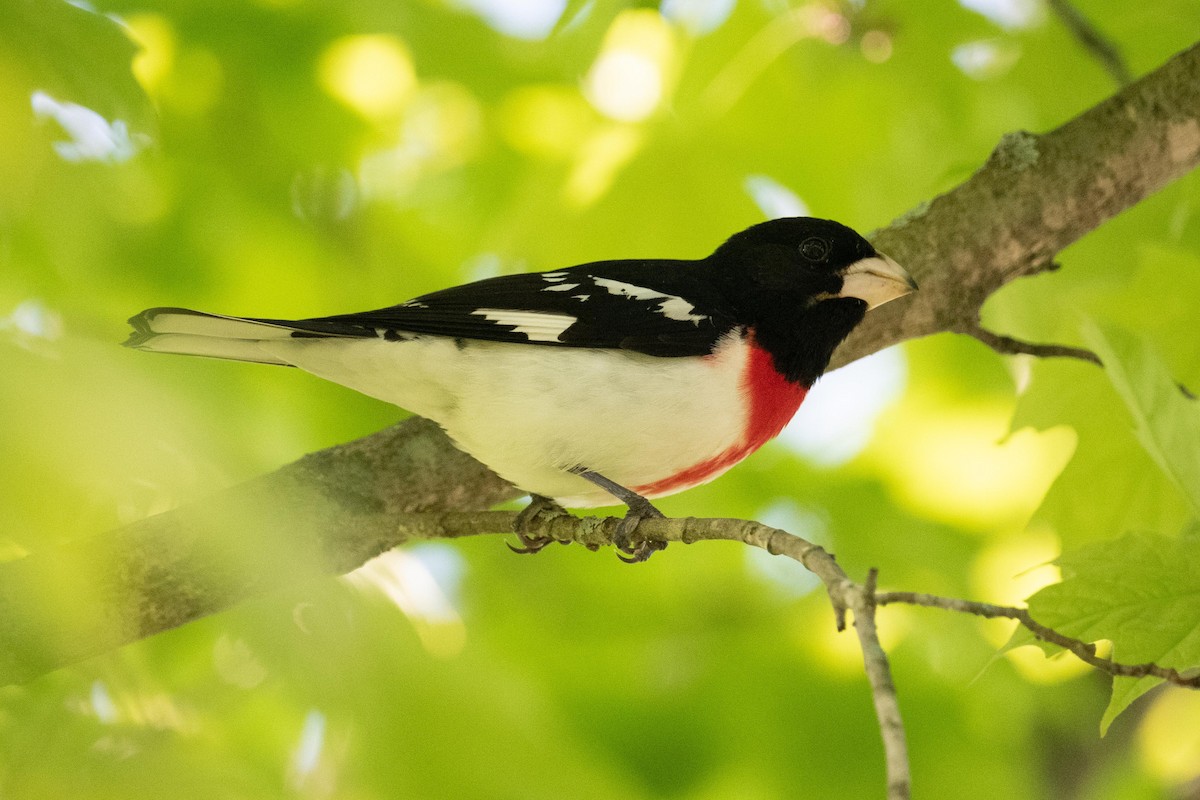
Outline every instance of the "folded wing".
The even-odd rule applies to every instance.
[[[624,349],[662,357],[698,356],[712,352],[718,339],[734,325],[732,313],[704,280],[690,280],[689,269],[703,269],[699,264],[680,270],[680,262],[670,262],[671,270],[655,269],[668,262],[642,261],[596,262],[558,271],[500,276],[428,294],[394,306],[363,312],[297,320],[287,320],[224,316],[178,308],[152,308],[130,319],[134,332],[125,344],[138,349],[278,364],[287,363],[261,349],[259,342],[283,339],[332,338],[401,340],[424,335],[566,347]]]

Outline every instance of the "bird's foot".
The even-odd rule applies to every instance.
[[[635,537],[636,529],[641,520],[665,517],[649,500],[636,492],[621,485],[596,472],[580,465],[567,470],[573,474],[577,475],[602,488],[627,505],[629,510],[618,526],[612,541],[619,551],[618,558],[627,563],[638,563],[646,561],[652,554],[665,548],[666,542],[653,541]]]
[[[569,512],[551,498],[533,494],[528,505],[518,514],[514,527],[514,532],[520,543],[519,547],[506,543],[513,552],[520,554],[536,554],[556,540],[546,535],[532,532],[556,517],[569,516]]]
[[[666,548],[667,542],[646,539],[636,536],[637,527],[643,519],[657,519],[665,516],[648,501],[639,497],[642,502],[629,504],[629,510],[624,518],[619,522],[612,541],[618,550],[618,558],[627,563],[640,563],[646,561],[655,553]]]

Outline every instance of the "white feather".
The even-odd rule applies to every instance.
[[[646,300],[663,299],[659,306],[659,311],[668,318],[679,321],[689,321],[697,324],[708,317],[696,314],[692,304],[680,297],[663,293],[658,291],[611,279],[599,278],[594,278],[593,282],[610,293],[635,299]]]
[[[564,331],[577,321],[576,317],[560,314],[502,309],[480,308],[470,313],[481,316],[490,321],[503,325],[512,326],[515,332],[523,334],[532,341],[556,342]]]
[[[707,460],[740,443],[746,420],[742,381],[748,351],[741,337],[731,334],[709,358],[658,358],[628,351],[543,347],[473,340],[465,349],[446,337],[426,336],[407,341],[312,339],[262,342],[261,348],[282,361],[439,422],[459,446],[523,489],[578,507],[616,504],[611,495],[565,470],[580,464],[628,487],[646,486]],[[704,426],[693,426],[696,419],[707,420]]]
[[[154,336],[137,348],[146,351],[189,355],[285,366],[288,362],[273,356],[261,349],[259,341],[243,339],[224,339],[211,336],[199,336],[184,334],[167,333]]]
[[[251,321],[235,317],[197,312],[186,312],[163,311],[149,314],[146,319],[149,328],[152,332],[162,334],[186,334],[196,336],[259,340],[271,338],[282,339],[290,338],[292,329],[282,325]]]

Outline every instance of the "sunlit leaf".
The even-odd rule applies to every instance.
[[[1130,534],[1115,540],[1094,544],[1064,555],[1057,561],[1063,572],[1063,582],[1044,588],[1029,598],[1029,609],[1033,618],[1065,635],[1087,642],[1112,641],[1112,659],[1127,664],[1150,662],[1184,671],[1200,667],[1200,540],[1193,538],[1174,539],[1150,534]],[[1118,714],[1140,695],[1161,681],[1156,678],[1121,678],[1114,679],[1112,699],[1101,723],[1105,731]],[[1028,634],[1022,634],[1021,643],[1028,643]]]
[[[1102,360],[1110,379],[1132,415],[1139,440],[1160,467],[1182,491],[1196,511],[1200,512],[1200,403],[1185,395],[1153,348],[1145,341],[1117,328],[1088,324],[1084,330],[1085,338]]]
[[[1054,358],[1032,364],[1028,388],[1021,395],[1011,423],[1013,431],[1029,426],[1042,431],[1065,426],[1075,432],[1076,445],[1074,454],[1048,492],[1033,520],[1052,526],[1069,548],[1087,542],[1113,538],[1133,529],[1175,532],[1190,516],[1190,506],[1139,443],[1130,426],[1128,414],[1104,373],[1091,364]]]

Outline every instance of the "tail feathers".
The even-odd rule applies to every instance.
[[[258,347],[261,341],[290,339],[294,329],[283,323],[204,313],[182,308],[151,308],[129,319],[134,330],[123,345],[145,351],[192,355],[269,364],[284,365],[288,363]]]

